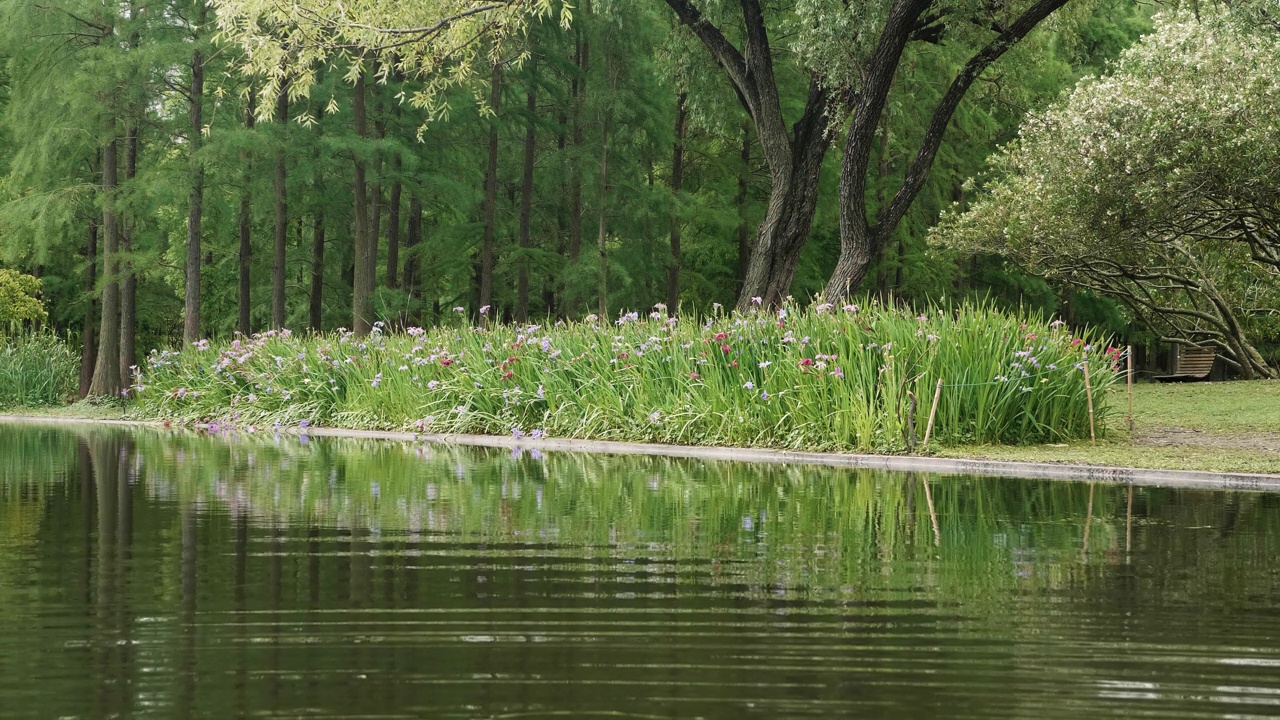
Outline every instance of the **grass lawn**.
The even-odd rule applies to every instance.
[[[1025,461],[1234,472],[1280,473],[1280,381],[1216,383],[1141,384],[1134,388],[1134,433],[1131,437],[1124,427],[1125,402],[1123,385],[1114,391],[1117,424],[1095,448],[1086,441],[1067,445],[1005,446],[964,446],[939,449],[940,456]]]

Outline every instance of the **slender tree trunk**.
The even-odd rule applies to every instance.
[[[370,208],[368,251],[370,259],[368,284],[372,293],[378,287],[377,278],[377,264],[379,259],[382,217],[385,207],[382,182],[385,166],[380,151],[376,151],[374,158],[369,190]],[[374,121],[375,137],[379,140],[385,139],[386,129],[384,115],[383,88],[376,87],[374,97]]]
[[[118,265],[119,231],[114,203],[118,181],[118,141],[113,140],[104,147],[103,158],[102,187],[105,200],[103,217],[104,245],[102,256],[103,277],[101,311],[98,335],[99,343],[93,376],[88,392],[88,396],[103,397],[118,397],[120,390],[119,352],[120,344]]]
[[[682,254],[681,245],[681,221],[679,209],[683,184],[686,126],[687,116],[687,94],[682,92],[677,95],[676,116],[674,134],[671,187],[674,206],[671,220],[670,239],[671,258],[668,267],[667,290],[667,302],[669,313],[675,314],[679,305],[680,275]]]
[[[275,213],[272,276],[272,295],[271,328],[282,329],[286,321],[286,262],[288,219],[287,173],[287,154],[283,136],[275,156],[274,179],[274,195]],[[281,134],[287,132],[289,105],[287,84],[282,84],[276,100],[275,119]]]
[[[584,129],[585,121],[585,106],[587,95],[587,75],[589,68],[590,44],[581,25],[575,25],[575,31],[578,35],[575,75],[571,85],[572,101],[572,145],[571,168],[569,184],[569,228],[567,242],[567,249],[570,265],[576,264],[580,258],[582,239],[583,204],[582,199],[583,180],[582,175],[582,157],[585,145]],[[570,307],[570,312],[576,308]]]
[[[395,289],[400,286],[400,260],[399,256],[400,244],[402,184],[397,176],[393,181],[388,210],[388,246],[387,265],[385,283],[388,288]],[[392,172],[398,176],[400,168],[400,160],[398,156],[392,159]]]
[[[488,151],[484,184],[484,197],[483,206],[484,222],[481,251],[478,270],[478,300],[481,309],[492,310],[492,277],[495,260],[495,246],[498,156],[498,136],[497,119],[490,119],[488,139]],[[501,65],[495,64],[492,70],[490,100],[490,109],[497,115],[501,97]]]
[[[608,163],[609,149],[610,113],[607,109],[602,124],[601,141],[600,180],[598,223],[599,280],[598,285],[598,314],[603,319],[608,317],[607,303],[608,283],[607,227],[608,219]]]
[[[314,214],[313,223],[313,236],[311,258],[311,272],[309,302],[309,328],[315,332],[321,332],[323,320],[324,255],[325,251],[325,212],[321,209]]]
[[[421,298],[420,277],[420,268],[421,262],[418,251],[418,246],[422,237],[422,203],[420,197],[415,193],[410,195],[407,224],[406,253],[403,270],[403,288],[410,298],[417,300]]]
[[[741,295],[749,265],[751,248],[747,209],[751,175],[751,132],[749,123],[745,123],[743,129],[743,138],[740,158],[741,162],[738,179],[738,189],[736,201],[739,218],[737,233],[738,262],[737,269],[737,292]]]
[[[190,345],[201,339],[201,230],[203,210],[204,170],[202,161],[198,155],[203,143],[203,132],[204,58],[201,49],[196,49],[192,58],[192,73],[189,100],[190,130],[189,144],[190,152],[190,182],[186,250],[186,281],[184,305],[184,344]],[[203,27],[207,9],[201,9],[199,26]]]
[[[251,259],[252,255],[251,234],[251,210],[252,176],[250,156],[247,152],[241,154],[240,159],[244,170],[239,208],[238,295],[238,331],[243,335],[247,336],[251,334]],[[256,96],[251,87],[245,114],[245,127],[251,131],[255,125]]]
[[[97,312],[98,304],[95,298],[96,292],[96,273],[98,234],[98,221],[91,219],[88,225],[85,274],[85,290],[88,300],[83,320],[81,364],[78,395],[81,399],[87,396],[92,381],[97,352],[95,330],[95,324],[101,321]]]
[[[518,262],[517,295],[515,315],[518,323],[528,322],[529,306],[529,262],[527,251],[531,245],[531,220],[536,142],[537,89],[538,81],[536,58],[530,62],[530,74],[526,105],[526,134],[525,138],[519,216],[518,241],[521,252]]]
[[[353,331],[359,335],[368,334],[372,327],[372,314],[370,304],[372,289],[370,268],[375,260],[369,256],[368,231],[368,199],[366,181],[366,164],[360,150],[355,152],[354,167],[354,193],[353,236],[355,263],[353,275]],[[357,137],[364,139],[368,136],[366,109],[366,90],[364,77],[362,72],[357,78],[353,96],[354,129]]]
[[[136,364],[137,279],[132,260],[134,223],[122,218],[120,243],[121,295],[120,361],[121,387],[126,390],[132,386]],[[139,145],[139,135],[136,123],[131,121],[126,129],[125,158],[125,182],[133,181],[136,176]],[[132,44],[137,43],[136,36]]]

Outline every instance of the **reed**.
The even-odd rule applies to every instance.
[[[49,406],[63,403],[75,395],[80,357],[63,339],[48,331],[21,331],[12,335],[0,334],[0,408]]]
[[[937,409],[932,441],[942,444],[1055,442],[1088,436],[1089,422],[1083,367],[1090,365],[1098,422],[1105,429],[1107,389],[1118,379],[1117,352],[1088,335],[1073,335],[1063,325],[974,303],[917,314],[878,304],[838,307],[822,304],[803,309],[790,305],[775,312],[670,317],[661,305],[648,316],[629,313],[608,324],[590,316],[583,322],[477,328],[458,321],[451,326],[391,333],[379,328],[363,339],[347,332],[308,336],[273,331],[218,346],[203,342],[184,350],[152,353],[139,377],[134,411],[143,416],[183,421],[216,420],[241,426],[301,425],[584,438],[705,445],[898,452],[907,448],[907,393],[930,399],[940,378],[945,384]]]

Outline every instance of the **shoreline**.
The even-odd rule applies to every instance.
[[[1280,491],[1280,474],[1260,473],[1238,473],[1038,462],[900,455],[855,454],[727,447],[672,445],[600,440],[549,438],[532,439],[485,435],[457,435],[313,427],[302,433],[296,428],[282,429],[278,432],[315,437],[363,439],[547,451],[688,458],[707,461],[809,465],[944,475],[980,475],[996,477],[1186,488],[1264,491]],[[161,421],[12,415],[0,415],[0,424],[89,425],[165,428]],[[196,430],[210,427],[202,423],[192,426],[173,424],[169,429]]]

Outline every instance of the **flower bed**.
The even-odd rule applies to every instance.
[[[1089,422],[1083,369],[1088,363],[1099,432],[1109,411],[1106,389],[1116,381],[1118,351],[1100,348],[1097,338],[1074,336],[1062,325],[972,304],[918,316],[884,305],[833,307],[822,303],[803,310],[791,305],[774,312],[670,318],[662,305],[645,318],[631,312],[606,325],[591,315],[583,322],[478,328],[462,325],[384,333],[381,324],[366,338],[346,332],[308,336],[272,331],[215,347],[204,341],[184,350],[153,353],[138,378],[135,409],[145,416],[183,421],[216,420],[248,430],[301,424],[446,433],[487,433],[709,445],[899,452],[923,435],[937,380],[943,381],[932,442],[1035,443],[1089,437]]]

